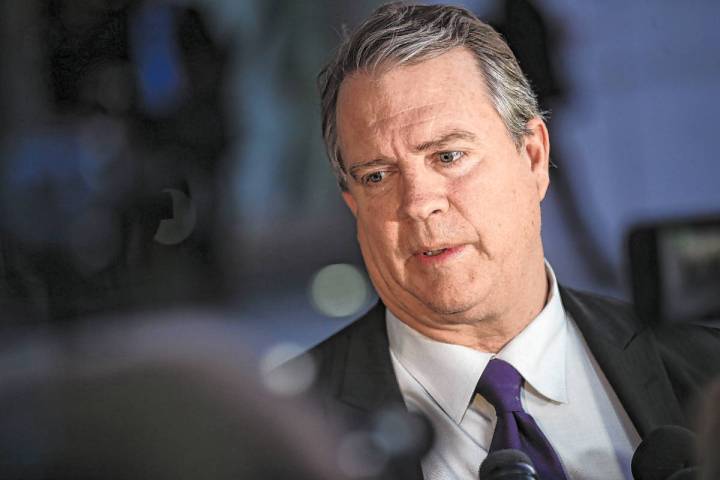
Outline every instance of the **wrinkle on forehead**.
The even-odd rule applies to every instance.
[[[425,141],[429,141],[434,135],[434,130],[439,120],[444,115],[438,114],[426,115],[419,118],[396,118],[376,121],[368,131],[372,132],[367,138],[367,146],[379,152],[385,152],[384,155],[392,157],[401,156],[400,151],[415,150],[414,146]],[[393,154],[389,154],[389,150],[394,150]]]
[[[458,49],[414,66],[401,66],[382,73],[355,72],[344,79],[340,87],[336,109],[338,143],[345,156],[345,160],[383,156],[394,157],[400,151],[431,141],[441,132],[456,129],[472,131],[477,139],[482,139],[489,107],[494,109],[488,99],[482,75],[466,75],[468,62],[474,61],[471,54]]]
[[[371,128],[381,128],[384,124],[392,122],[403,116],[410,116],[407,123],[402,123],[396,126],[398,127],[404,127],[426,122],[429,120],[434,121],[435,115],[418,120],[417,117],[424,117],[425,115],[433,113],[438,105],[442,105],[446,102],[434,102],[425,105],[408,107],[400,110],[388,116],[380,118],[375,118],[369,122],[368,126]]]

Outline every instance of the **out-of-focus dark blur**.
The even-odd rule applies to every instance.
[[[59,1],[7,2],[2,5],[3,52],[2,131],[2,242],[3,298],[8,319],[23,324],[61,322],[87,315],[128,308],[156,308],[183,302],[208,303],[222,297],[222,271],[212,243],[220,205],[217,182],[228,143],[228,125],[223,112],[223,88],[227,83],[228,47],[213,38],[210,27],[199,11],[164,2]]]
[[[346,26],[353,26],[381,2],[375,0],[298,2],[293,0],[11,0],[0,2],[0,325],[2,349],[29,335],[101,328],[108,321],[141,312],[145,323],[169,313],[190,320],[210,316],[223,319],[220,327],[249,357],[242,368],[263,373],[344,326],[376,301],[356,245],[353,220],[341,200],[321,143],[315,75],[330,56]],[[470,0],[460,3],[495,25],[508,39],[550,115],[553,167],[550,191],[543,205],[543,234],[546,254],[562,284],[627,298],[633,293],[626,245],[629,229],[638,224],[664,225],[669,219],[701,217],[720,213],[720,166],[714,146],[715,112],[720,111],[720,31],[716,27],[720,4],[712,0],[685,2],[651,0],[595,2],[564,0]],[[300,393],[312,375],[311,364],[304,375],[279,381],[263,376],[266,389],[280,395]],[[633,279],[634,283],[657,284],[662,268]],[[702,247],[715,259],[720,250],[714,237]],[[63,363],[68,357],[44,356],[46,361]],[[13,369],[5,358],[0,368]]]
[[[324,422],[311,404],[270,395],[263,387],[258,374],[247,369],[248,359],[222,320],[196,312],[192,321],[183,315],[105,317],[103,324],[91,329],[28,337],[0,353],[0,479],[43,479],[64,480],[199,479],[337,480],[353,478],[345,475],[336,459],[341,437]]]

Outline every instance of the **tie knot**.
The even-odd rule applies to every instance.
[[[504,412],[523,411],[520,399],[520,392],[523,379],[522,375],[510,364],[500,359],[494,358],[487,365],[476,387],[476,393],[480,394],[495,408],[497,413]]]

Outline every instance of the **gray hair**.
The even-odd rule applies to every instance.
[[[455,47],[466,47],[474,54],[486,83],[490,99],[518,148],[522,145],[524,136],[528,134],[527,122],[535,117],[545,118],[544,113],[539,108],[537,100],[514,55],[501,35],[466,9],[442,5],[410,5],[397,2],[378,7],[357,29],[344,39],[333,58],[318,75],[318,82],[321,98],[322,131],[329,159],[341,189],[347,191],[347,178],[338,143],[336,109],[339,89],[344,79],[355,71],[373,71],[379,67],[388,68],[419,63],[447,52]]]

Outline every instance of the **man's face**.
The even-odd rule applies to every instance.
[[[483,78],[469,50],[459,48],[416,65],[396,67],[376,74],[356,72],[344,80],[339,93],[337,112],[340,148],[350,189],[342,195],[356,218],[358,239],[369,274],[380,296],[391,309],[425,321],[466,323],[507,312],[525,287],[529,266],[543,260],[540,232],[540,204],[548,185],[547,167],[549,147],[545,125],[537,118],[528,124],[532,131],[518,150],[489,99]]]

